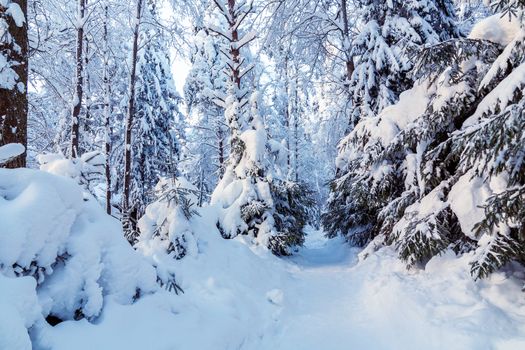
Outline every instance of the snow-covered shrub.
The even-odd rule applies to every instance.
[[[148,258],[157,271],[157,280],[160,285],[176,292],[180,289],[176,283],[173,259],[178,260],[188,256],[195,257],[198,253],[197,239],[194,235],[192,227],[192,217],[198,214],[194,207],[197,202],[198,189],[184,178],[164,178],[156,185],[156,200],[146,207],[145,215],[139,220],[138,225],[141,233],[135,246],[139,252]]]
[[[106,214],[93,198],[85,195],[82,190],[73,180],[39,171],[24,169],[10,170],[0,169],[0,273],[7,277],[33,276],[37,283],[36,288],[44,317],[51,315],[63,319],[95,318],[101,313],[105,299],[109,297],[120,303],[131,303],[140,295],[156,290],[155,272],[142,257],[134,251],[124,239],[119,222]],[[58,169],[60,165],[48,163],[51,169]]]
[[[308,224],[310,209],[314,204],[312,192],[305,184],[291,181],[285,181],[274,179],[270,182],[271,190],[275,205],[275,211],[273,215],[275,228],[278,233],[269,239],[269,247],[276,255],[290,255],[295,247],[302,246],[305,240],[304,233],[304,227]]]
[[[413,88],[401,94],[399,102],[373,117],[363,119],[342,142],[337,164],[342,175],[332,184],[333,193],[329,211],[325,216],[325,225],[331,236],[341,234],[357,245],[394,244],[400,256],[410,266],[425,262],[450,247],[459,253],[476,249],[471,273],[477,278],[486,276],[512,260],[525,262],[524,201],[525,190],[524,131],[525,46],[525,34],[518,19],[498,14],[476,24],[469,39],[451,40],[423,49],[416,64],[414,74],[418,79]]]
[[[95,187],[104,181],[105,167],[105,157],[100,151],[93,151],[82,154],[79,158],[70,159],[61,154],[43,154],[37,156],[37,160],[40,164],[40,169],[51,174],[68,177],[75,180],[84,190],[93,195],[95,194]]]

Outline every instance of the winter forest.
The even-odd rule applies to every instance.
[[[157,350],[320,350],[368,349],[373,350],[525,350],[525,0],[0,0],[0,350],[142,349]]]

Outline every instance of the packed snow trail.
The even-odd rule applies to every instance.
[[[392,250],[386,249],[358,263],[358,251],[337,240],[326,240],[321,232],[310,230],[305,246],[293,258],[277,259],[263,250],[258,250],[242,239],[227,241],[210,235],[209,242],[202,246],[204,258],[181,260],[181,269],[186,271],[182,281],[185,286],[185,294],[178,296],[162,292],[147,296],[130,306],[108,304],[101,318],[92,324],[85,321],[63,323],[41,335],[46,341],[41,344],[42,349],[74,349],[223,350],[237,349],[248,350],[346,350],[350,349],[391,350],[432,350],[525,349],[525,304],[518,285],[499,272],[485,282],[476,284],[466,276],[468,266],[462,258],[446,255],[430,262],[426,271],[407,272]]]
[[[382,259],[372,255],[365,264],[357,265],[358,250],[350,248],[339,240],[326,241],[320,231],[310,231],[305,246],[296,257],[289,260],[293,264],[289,268],[292,277],[284,287],[283,302],[277,314],[273,335],[265,337],[258,349],[298,349],[298,343],[303,350],[330,349],[334,350],[363,349],[404,349],[491,349],[499,343],[501,349],[518,349],[525,344],[525,338],[512,344],[503,340],[491,341],[506,334],[512,326],[512,321],[490,320],[501,310],[487,306],[488,300],[482,300],[478,303],[467,295],[468,291],[451,292],[446,284],[435,287],[446,288],[443,301],[434,299],[425,288],[424,279],[407,275],[402,266],[396,263],[395,257]],[[391,270],[391,274],[383,274],[388,264],[396,264],[400,271]],[[523,331],[523,308],[520,319]],[[441,290],[437,289],[433,291],[438,296]],[[444,322],[443,315],[449,320]]]

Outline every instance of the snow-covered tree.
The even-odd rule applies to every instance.
[[[252,93],[250,99],[246,98],[249,93],[243,84],[243,78],[252,69],[253,65],[244,67],[245,59],[241,52],[242,48],[256,37],[254,32],[240,33],[241,25],[251,12],[251,5],[245,2],[228,1],[227,5],[217,0],[217,7],[228,23],[228,30],[213,27],[212,30],[230,41],[230,49],[226,54],[229,76],[228,92],[226,98],[218,98],[218,104],[225,108],[225,115],[230,131],[230,153],[224,175],[213,193],[211,203],[223,208],[217,224],[224,238],[231,238],[241,235],[249,235],[257,242],[271,249],[276,255],[289,255],[292,247],[302,244],[304,237],[303,228],[306,222],[304,208],[308,203],[302,199],[309,194],[296,184],[289,184],[283,179],[273,176],[280,173],[275,171],[275,160],[271,158],[268,150],[274,142],[270,142],[260,111],[260,99],[258,93]]]
[[[136,123],[136,99],[137,71],[139,52],[139,42],[141,26],[144,10],[144,0],[137,0],[136,5],[136,11],[134,20],[133,37],[133,42],[131,54],[131,65],[129,75],[129,87],[127,111],[123,152],[124,152],[124,179],[123,184],[122,207],[123,216],[122,220],[126,238],[132,243],[134,242],[137,234],[136,228],[137,214],[137,210],[131,201],[131,195],[133,178],[132,174],[133,168],[132,150],[133,144],[133,130]]]
[[[397,159],[375,161],[386,145],[377,142],[370,130],[377,114],[397,101],[401,93],[412,86],[413,80],[411,73],[413,65],[410,55],[426,45],[432,45],[456,36],[452,1],[394,1],[382,3],[368,0],[362,2],[364,19],[365,24],[358,37],[354,40],[355,52],[359,56],[352,79],[351,89],[353,97],[353,123],[363,118],[362,125],[340,142],[336,178],[331,185],[331,195],[326,213],[323,217],[323,224],[329,236],[333,237],[340,234],[346,236],[358,245],[363,245],[376,236],[384,221],[379,215],[380,210],[386,206],[397,196],[398,187],[398,168],[404,166]],[[395,130],[386,128],[378,132],[388,135]],[[371,127],[363,127],[369,123]]]
[[[350,147],[340,154],[338,161],[352,171],[333,186],[340,191],[333,194],[347,200],[338,213],[347,217],[331,233],[341,233],[358,245],[370,244],[367,253],[385,244],[393,244],[408,267],[423,264],[448,248],[458,253],[472,252],[472,273],[475,278],[484,277],[511,261],[525,262],[523,246],[523,198],[524,194],[523,141],[523,81],[525,35],[517,6],[517,12],[509,17],[498,14],[482,21],[474,27],[468,39],[449,40],[426,48],[418,55],[414,75],[419,78],[413,88],[402,94],[399,102],[374,117],[362,120],[347,138]],[[494,6],[500,11],[507,8]]]
[[[188,135],[188,143],[190,158],[184,165],[185,170],[193,179],[197,179],[200,194],[199,203],[203,203],[211,193],[224,173],[226,158],[228,154],[228,128],[224,120],[224,109],[214,102],[216,90],[224,95],[226,91],[226,79],[222,72],[226,66],[222,56],[221,50],[225,50],[224,45],[208,32],[207,28],[198,28],[194,41],[194,51],[191,58],[192,66],[185,83],[184,91],[188,114],[188,118],[192,128]]]
[[[380,2],[373,0],[364,0],[360,2],[362,9],[362,19],[364,26],[354,41],[354,54],[358,56],[355,71],[351,79],[351,86],[353,105],[353,124],[361,118],[374,116],[385,108],[398,100],[400,93],[411,87],[412,82],[409,75],[412,66],[410,58],[411,52],[419,47],[429,44],[434,44],[457,36],[454,20],[454,8],[452,0],[440,1],[417,0]]]
[[[179,142],[183,128],[179,127],[183,122],[183,118],[178,109],[179,97],[174,84],[169,57],[165,49],[165,41],[160,31],[154,28],[149,28],[143,32],[142,41],[144,47],[138,52],[135,100],[135,112],[133,130],[130,197],[132,222],[138,220],[144,213],[147,204],[152,201],[154,188],[162,177],[178,175],[170,173],[177,170],[175,169],[180,157],[181,149]],[[131,242],[136,238],[137,232],[129,232],[128,238]],[[156,14],[154,8],[149,8],[150,14],[153,18]]]
[[[18,144],[27,148],[27,124],[28,102],[27,98],[28,80],[28,50],[27,1],[23,0],[19,1],[3,0],[0,4],[0,147],[11,144]],[[3,166],[10,168],[26,167],[26,152],[11,153],[9,157],[5,157]]]

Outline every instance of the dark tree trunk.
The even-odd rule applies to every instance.
[[[106,189],[106,208],[107,214],[111,215],[112,211],[111,201],[112,197],[111,184],[111,170],[110,166],[111,144],[111,126],[110,122],[111,112],[110,98],[111,90],[109,75],[109,50],[108,23],[109,17],[107,4],[105,8],[104,33],[104,70],[103,74],[104,94],[104,114],[105,136],[105,154],[106,158],[105,165]]]
[[[82,58],[83,54],[84,30],[84,20],[87,2],[87,0],[78,0],[78,12],[77,19],[78,23],[77,34],[76,61],[76,74],[75,93],[73,101],[71,131],[71,157],[75,158],[79,156],[79,121],[83,95],[83,73],[84,63]]]
[[[297,73],[295,78],[294,95],[294,109],[293,107],[294,115],[294,147],[295,145],[294,154],[294,170],[295,182],[299,181],[298,169],[299,167],[299,137],[298,139],[299,131],[299,114],[300,110],[299,106],[298,85]]]
[[[350,36],[348,16],[347,9],[347,0],[341,0],[341,9],[343,20],[343,26],[344,24],[343,32],[343,36],[344,46],[349,45]],[[349,47],[345,47],[346,59],[346,68],[347,80],[346,84],[348,88],[349,87],[352,76],[355,69],[355,65],[354,63],[353,56]],[[345,42],[348,41],[348,43]]]
[[[285,117],[284,119],[286,131],[286,139],[285,137],[287,156],[287,176],[289,176],[291,171],[291,157],[290,136],[291,132],[290,127],[290,109],[289,86],[289,75],[288,66],[289,58],[287,52],[285,59],[284,73],[285,85],[285,97],[286,101],[284,111]]]
[[[128,112],[126,122],[124,151],[125,169],[124,180],[123,205],[123,211],[128,212],[130,208],[129,202],[131,187],[131,174],[132,166],[131,162],[132,132],[135,113],[135,95],[136,75],[136,71],[138,52],[138,44],[140,25],[142,6],[142,0],[138,0],[137,3],[136,16],[136,20],[134,29],[130,79],[128,108]]]
[[[230,53],[233,60],[232,75],[233,82],[240,88],[241,86],[240,67],[239,62],[240,64],[240,49],[234,46],[230,46]],[[232,42],[237,42],[239,38],[237,23],[237,14],[235,10],[236,0],[228,0],[228,8],[230,15],[231,20],[229,24],[232,36]]]
[[[218,136],[218,152],[219,158],[218,156],[219,162],[219,179],[220,177],[221,179],[224,174],[226,166],[225,161],[226,163],[225,153],[224,134],[221,125],[218,125],[217,138]]]
[[[5,89],[0,87],[0,146],[11,143],[15,143],[22,144],[27,150],[27,121],[28,105],[27,94],[28,72],[28,49],[27,20],[19,27],[13,18],[7,14],[7,8],[0,6],[0,18],[5,20],[8,26],[8,32],[4,37],[0,37],[0,53],[4,55],[14,71],[18,75],[17,84],[11,89]],[[9,168],[17,168],[26,166],[26,159],[27,151],[2,166]],[[27,18],[27,0],[15,0],[11,2],[19,5],[23,13],[25,18]]]

